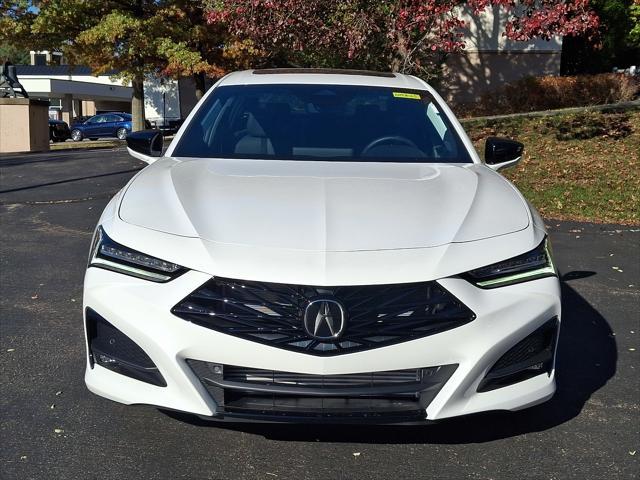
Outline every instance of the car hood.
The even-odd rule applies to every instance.
[[[342,252],[426,248],[457,242],[468,242],[513,233],[529,226],[529,211],[522,197],[508,181],[484,165],[473,164],[461,165],[208,159],[178,159],[166,158],[153,163],[132,180],[122,198],[119,210],[120,220],[137,226],[181,236],[198,238],[219,244],[289,250]]]

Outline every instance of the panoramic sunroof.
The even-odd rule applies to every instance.
[[[331,74],[352,75],[371,76],[378,77],[395,78],[395,74],[390,72],[381,72],[364,70],[334,69],[312,68],[272,68],[270,69],[264,69],[254,70],[253,73],[258,75],[271,74]]]

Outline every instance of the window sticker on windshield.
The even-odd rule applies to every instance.
[[[419,94],[403,92],[393,92],[393,96],[397,98],[401,98],[414,99],[420,100],[421,98]]]

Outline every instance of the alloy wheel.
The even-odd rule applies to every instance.
[[[125,140],[127,136],[128,133],[126,129],[125,128],[121,128],[117,130],[116,134],[117,138],[121,140]]]
[[[76,129],[71,132],[71,138],[72,140],[77,142],[82,140],[82,133],[78,130]]]

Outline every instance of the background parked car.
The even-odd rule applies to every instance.
[[[117,112],[119,113],[108,113],[96,115],[91,117],[83,123],[73,125],[71,132],[71,138],[75,141],[80,141],[87,137],[92,140],[104,137],[115,137],[123,141],[132,129],[132,118],[130,114]]]
[[[66,140],[71,137],[70,131],[69,127],[67,123],[59,120],[49,119],[49,135],[50,141],[57,142],[61,142]]]

